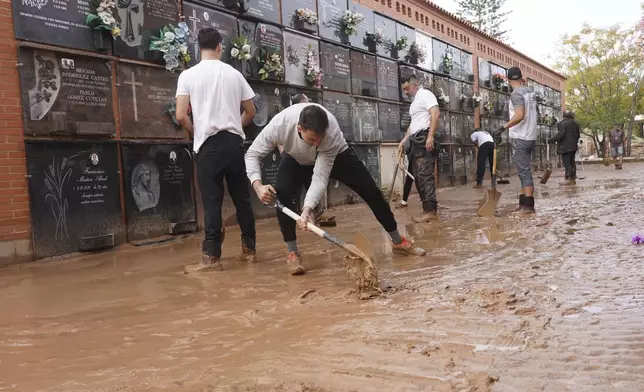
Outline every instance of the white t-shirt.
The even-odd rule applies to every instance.
[[[178,79],[176,96],[189,96],[192,109],[194,125],[194,136],[193,149],[197,154],[200,148],[207,139],[220,131],[227,131],[241,136],[245,140],[241,119],[241,102],[252,98],[256,95],[241,73],[229,65],[218,60],[201,60],[198,64],[182,72]]]
[[[471,140],[479,147],[483,144],[487,142],[492,142],[494,141],[492,136],[487,132],[479,131],[475,131],[471,136]]]
[[[537,140],[537,105],[532,90],[526,86],[518,86],[511,94],[509,108],[510,119],[515,115],[516,108],[523,106],[524,108],[524,118],[519,124],[509,129],[509,138],[514,139],[529,140],[527,141]]]
[[[410,107],[409,111],[411,119],[410,127],[410,134],[413,135],[419,132],[419,131],[429,129],[431,120],[429,109],[435,106],[439,106],[437,100],[434,94],[430,91],[423,88],[419,88]]]

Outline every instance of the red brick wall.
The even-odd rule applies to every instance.
[[[17,52],[12,13],[12,2],[8,0],[0,0],[0,151],[0,242],[30,238],[31,233],[24,139],[23,123],[17,62]]]

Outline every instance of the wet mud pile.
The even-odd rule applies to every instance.
[[[195,277],[183,275],[184,266],[199,260],[201,239],[197,236],[157,246],[130,247],[62,262],[41,263],[0,270],[0,391],[129,391],[240,391],[333,392],[339,391],[536,392],[627,392],[644,391],[644,302],[643,245],[631,245],[631,234],[644,232],[644,164],[631,164],[618,171],[600,165],[586,166],[586,178],[573,187],[560,187],[562,172],[555,170],[548,183],[536,188],[537,215],[525,217],[510,213],[517,203],[518,179],[510,177],[511,184],[498,187],[503,193],[496,218],[476,217],[476,209],[485,191],[462,188],[441,189],[437,198],[447,206],[436,223],[416,224],[409,218],[422,209],[413,195],[407,210],[395,210],[401,232],[429,253],[424,257],[393,257],[388,237],[363,204],[334,209],[338,224],[328,232],[343,239],[360,230],[372,246],[371,264],[345,258],[346,252],[307,232],[297,236],[307,275],[291,277],[284,262],[285,248],[275,220],[257,221],[259,264],[249,265],[236,260],[240,248],[238,228],[229,227],[223,254],[224,271]],[[377,288],[383,292],[366,302],[355,294]]]

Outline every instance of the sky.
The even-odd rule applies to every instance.
[[[578,33],[585,21],[594,27],[608,27],[619,23],[625,27],[633,25],[640,20],[642,14],[640,7],[641,0],[506,0],[505,9],[512,12],[504,27],[510,30],[508,34],[510,46],[547,66],[552,66],[555,62],[553,55],[562,35]],[[430,0],[437,5],[451,12],[456,13],[457,7],[455,0]]]

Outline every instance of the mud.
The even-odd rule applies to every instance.
[[[298,234],[307,275],[289,277],[284,260],[285,252],[275,220],[258,221],[258,264],[249,265],[235,260],[240,250],[239,229],[229,226],[224,251],[224,272],[184,276],[183,266],[199,261],[200,240],[197,236],[145,247],[129,247],[70,260],[32,264],[0,271],[0,391],[405,391],[584,392],[644,390],[644,275],[642,268],[644,246],[631,244],[631,234],[644,231],[644,164],[625,164],[621,171],[590,164],[576,187],[560,188],[561,171],[555,170],[548,184],[536,188],[537,215],[520,217],[510,213],[517,202],[518,178],[509,177],[511,184],[498,187],[503,193],[496,217],[478,218],[475,210],[485,191],[466,187],[440,190],[439,199],[445,207],[438,222],[414,225],[408,215],[422,211],[414,196],[408,208],[395,210],[402,232],[430,252],[424,257],[392,256],[389,240],[364,204],[332,209],[339,225],[328,232],[343,239],[358,231],[362,232],[373,246],[383,295],[366,302],[356,298],[354,284],[346,276],[343,251],[310,233]]]

